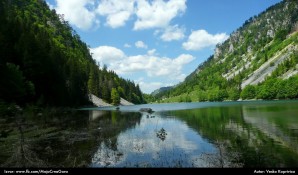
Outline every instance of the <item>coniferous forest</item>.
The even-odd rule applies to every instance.
[[[143,97],[139,87],[132,81],[121,78],[115,72],[111,71],[104,65],[100,66],[91,56],[88,45],[81,40],[80,37],[64,18],[63,15],[58,15],[54,10],[50,10],[45,1],[41,0],[5,0],[0,2],[0,76],[0,101],[9,103],[13,102],[22,105],[30,103],[42,106],[79,106],[89,104],[88,99],[88,94],[93,94],[109,103],[119,104],[119,96],[135,104],[144,103]]]

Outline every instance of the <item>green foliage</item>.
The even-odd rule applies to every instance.
[[[271,78],[262,83],[258,85],[249,85],[245,87],[241,93],[241,98],[246,99],[253,99],[255,98],[268,100],[277,99],[293,99],[298,98],[298,75],[291,77],[288,79],[283,80],[278,78],[276,79]]]
[[[208,96],[207,92],[199,90],[198,93],[198,101],[208,101]]]
[[[277,85],[276,80],[272,79],[271,79],[267,81],[261,85],[257,88],[257,98],[262,99],[275,99],[276,97],[276,95],[278,91],[279,86],[278,88]]]
[[[11,63],[6,63],[6,65],[0,67],[1,71],[0,70],[2,77],[0,80],[0,91],[1,91],[0,95],[0,99],[3,99],[10,102],[21,102],[24,98],[34,94],[35,93],[34,89],[34,85],[29,81],[27,81],[23,75],[23,72],[18,68],[20,67],[16,65]]]
[[[184,96],[180,96],[179,98],[179,102],[192,102],[192,101],[189,95],[188,94]]]
[[[241,96],[242,99],[251,99],[255,98],[256,94],[256,91],[255,86],[251,85],[247,85],[242,91],[240,96]]]
[[[156,100],[156,99],[153,95],[147,94],[143,94],[144,100],[146,103],[153,102],[157,101]]]
[[[115,105],[119,105],[120,103],[120,97],[118,92],[116,88],[112,88],[111,95],[112,104]]]
[[[289,32],[289,31],[285,29],[280,29],[282,30],[277,31],[275,35],[275,39],[274,37],[275,40],[284,41],[282,40],[286,39],[286,37]]]
[[[64,20],[63,16],[56,14],[55,10],[50,10],[45,1],[29,0],[25,1],[21,0],[5,0],[0,3],[0,63],[1,73],[0,80],[1,84],[0,88],[1,92],[0,99],[7,101],[11,101],[21,103],[35,103],[39,105],[60,106],[78,106],[88,104],[87,94],[90,93],[94,94],[108,102],[112,102],[111,95],[112,88],[118,88],[120,95],[124,98],[130,98],[131,102],[136,103],[144,103],[143,97],[138,85],[133,82],[120,78],[112,71],[107,71],[105,64],[103,69],[99,69],[99,65],[93,60],[88,47],[80,38],[71,27],[68,22]],[[130,96],[127,94],[134,94]]]
[[[239,99],[240,98],[240,94],[238,89],[236,88],[231,88],[233,89],[229,89],[228,94],[229,95],[228,99],[231,100],[235,101]]]

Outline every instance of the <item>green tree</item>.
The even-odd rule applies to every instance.
[[[239,99],[240,98],[240,94],[238,89],[236,88],[232,88],[228,90],[228,96],[230,97],[227,97],[231,100],[235,100],[234,101]]]
[[[255,86],[251,85],[247,85],[242,91],[240,95],[242,99],[254,99],[256,96],[256,90]]]
[[[286,81],[286,86],[284,87],[287,93],[286,97],[289,98],[298,98],[298,77],[297,75],[293,77],[291,77],[287,80]]]
[[[0,80],[0,99],[3,99],[7,101],[13,101],[21,103],[26,99],[24,98],[35,94],[34,84],[31,82],[26,80],[22,72],[17,65],[10,63],[6,63],[6,65],[4,66],[0,66],[1,71],[0,71],[2,76]]]
[[[198,101],[207,101],[208,99],[208,95],[206,91],[202,91],[200,89],[197,94],[198,96]]]
[[[112,88],[111,95],[112,104],[115,105],[119,105],[120,103],[120,97],[118,92],[116,88]]]

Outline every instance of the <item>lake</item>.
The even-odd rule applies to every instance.
[[[298,167],[298,101],[243,101],[241,102],[214,102],[192,103],[154,104],[127,106],[121,106],[117,111],[115,107],[87,108],[76,111],[52,112],[42,117],[35,115],[24,115],[24,127],[21,133],[17,128],[11,132],[8,137],[0,137],[1,146],[0,161],[2,167],[13,167],[17,165],[24,166],[20,160],[14,160],[14,157],[19,156],[18,148],[27,146],[24,153],[31,161],[31,166],[70,167],[294,167]],[[144,112],[139,112],[139,108],[152,108],[155,112],[151,114]],[[0,122],[5,123],[13,123],[14,119],[5,119]]]

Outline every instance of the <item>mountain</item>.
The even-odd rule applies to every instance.
[[[173,86],[169,86],[167,87],[162,87],[153,91],[150,95],[154,96],[165,91],[167,91],[173,88]]]
[[[214,54],[201,64],[181,83],[172,89],[155,94],[155,96],[162,102],[193,101],[216,101],[246,99],[287,99],[298,98],[298,7],[298,1],[290,0],[284,0],[256,16],[252,17],[245,21],[243,25],[232,33],[227,40],[222,43],[217,45]]]
[[[105,65],[101,70],[98,64],[93,60],[88,47],[80,38],[80,37],[64,19],[63,15],[56,14],[55,10],[50,10],[48,6],[44,0],[4,0],[0,2],[0,102],[9,103],[15,103],[22,105],[33,103],[42,106],[78,106],[88,104],[88,94],[93,94],[107,102],[117,104],[123,98],[135,104],[144,103],[143,96],[138,85],[131,81],[119,77],[115,72],[107,70]]]

